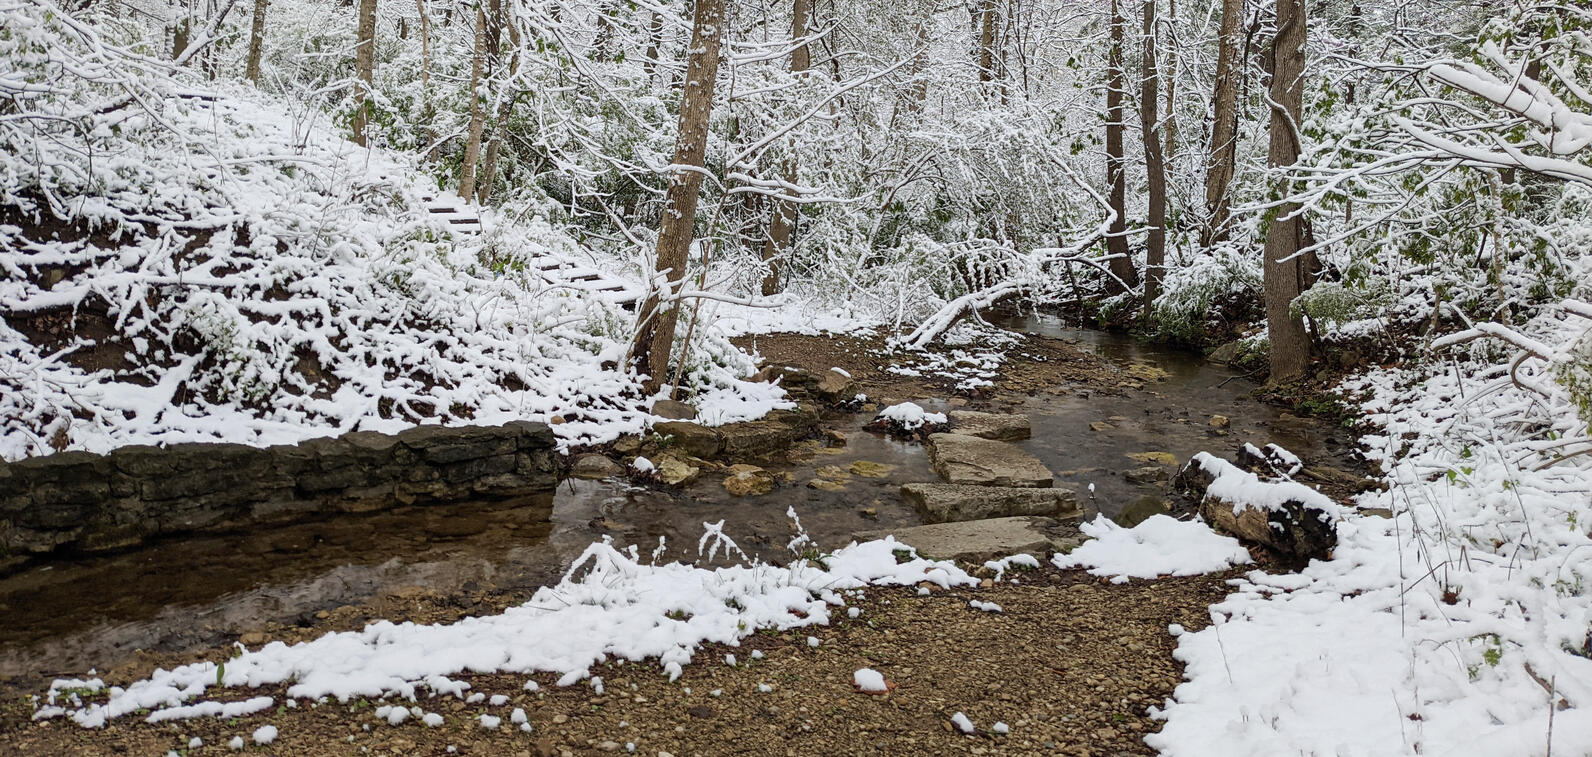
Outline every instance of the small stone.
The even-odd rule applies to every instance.
[[[663,457],[658,464],[658,473],[661,480],[666,484],[672,486],[687,486],[696,480],[700,473],[700,468],[688,464],[674,457]]]
[[[603,455],[593,453],[582,455],[577,459],[571,469],[571,476],[578,479],[591,480],[599,480],[624,474],[624,469],[619,464]]]
[[[1092,431],[1101,432],[1112,430],[1114,427],[1107,423],[1102,421],[1090,422],[1089,427]]]
[[[669,420],[694,420],[697,416],[697,409],[689,403],[666,399],[657,401],[651,409],[652,415]]]
[[[814,478],[806,482],[807,488],[830,492],[836,492],[845,491],[847,487],[846,481],[840,481]]]
[[[632,435],[628,435],[619,437],[613,444],[613,448],[615,452],[627,456],[636,454],[641,449],[642,443],[639,437]]]
[[[1129,483],[1137,485],[1148,485],[1169,480],[1170,474],[1166,468],[1157,466],[1151,466],[1127,471],[1123,476]]]
[[[614,741],[606,740],[597,744],[596,747],[599,751],[608,752],[616,752],[621,749],[621,745]]]
[[[569,719],[567,715],[562,713],[555,715],[552,719],[553,724],[562,724],[567,723]]]
[[[763,469],[747,465],[737,465],[731,467],[731,475],[723,480],[722,485],[727,492],[734,496],[754,496],[768,494],[774,488],[774,477]]]
[[[1147,452],[1129,453],[1126,456],[1136,461],[1149,464],[1154,464],[1172,466],[1178,466],[1178,460],[1176,456],[1168,452],[1156,451],[1145,451]]]
[[[868,478],[886,478],[897,466],[862,460],[852,462],[847,470],[852,474]]]
[[[838,430],[831,429],[824,431],[823,436],[830,446],[837,447],[845,447],[848,442],[847,434]]]
[[[252,632],[243,634],[239,638],[239,643],[250,647],[264,644],[267,640],[266,634],[259,632]]]
[[[1230,420],[1227,416],[1216,414],[1218,415],[1212,415],[1209,420],[1209,425],[1213,428],[1219,429],[1226,428],[1230,425]]]

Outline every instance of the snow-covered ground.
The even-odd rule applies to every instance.
[[[0,212],[0,300],[14,325],[43,314],[44,338],[0,323],[0,458],[13,459],[64,448],[102,451],[125,444],[223,440],[258,444],[281,443],[354,430],[395,430],[420,422],[495,424],[516,419],[565,421],[554,430],[565,443],[595,443],[643,428],[648,404],[634,375],[620,369],[635,318],[608,295],[540,271],[556,265],[599,271],[639,292],[640,267],[587,251],[533,208],[483,209],[484,231],[459,231],[428,210],[428,198],[444,195],[413,156],[356,146],[338,135],[325,116],[243,87],[211,82],[107,41],[93,28],[35,3],[0,6],[0,82],[50,82],[7,91],[23,108],[0,124]],[[759,417],[784,400],[780,389],[740,381],[754,366],[710,320],[698,331],[686,374],[687,388],[712,423]],[[51,234],[52,217],[70,220],[69,228]],[[69,315],[86,326],[60,328]]]
[[[1382,430],[1364,440],[1373,459],[1384,467],[1389,489],[1362,494],[1359,506],[1391,511],[1393,518],[1351,515],[1339,526],[1339,544],[1331,561],[1313,563],[1298,575],[1251,574],[1234,595],[1212,608],[1213,627],[1181,636],[1177,657],[1187,664],[1186,678],[1165,710],[1166,728],[1147,740],[1166,755],[1547,755],[1581,755],[1592,754],[1592,538],[1592,458],[1565,456],[1587,447],[1586,426],[1542,365],[1527,361],[1512,384],[1506,363],[1487,359],[1479,347],[1477,357],[1446,366],[1371,373],[1345,388],[1365,395],[1368,418]],[[1546,345],[1577,345],[1587,322],[1550,311],[1524,329]]]

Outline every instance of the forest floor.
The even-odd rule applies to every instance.
[[[669,682],[653,661],[597,666],[603,685],[554,686],[555,675],[460,675],[484,701],[440,697],[411,703],[443,717],[441,725],[426,728],[416,715],[393,727],[376,711],[395,700],[291,701],[282,685],[232,692],[238,698],[272,696],[277,704],[264,713],[229,719],[205,717],[152,724],[131,716],[91,730],[63,720],[30,722],[40,688],[11,683],[0,706],[0,754],[230,754],[232,742],[253,754],[559,755],[633,751],[639,754],[1033,754],[1106,755],[1154,753],[1142,739],[1162,726],[1150,713],[1168,699],[1183,677],[1171,625],[1195,631],[1210,625],[1209,606],[1227,596],[1230,573],[1114,584],[1081,571],[1045,567],[977,588],[873,588],[851,603],[861,614],[822,626],[782,632],[759,631],[736,647],[710,646],[699,651],[678,681]],[[944,397],[955,392],[954,380],[935,375],[905,376],[889,371],[882,337],[777,334],[737,339],[772,362],[819,371],[835,366],[847,370],[870,397]],[[444,593],[417,589],[317,614],[307,626],[275,626],[239,639],[252,649],[270,640],[292,644],[339,631],[356,631],[379,619],[439,625],[502,612],[529,599],[523,592]],[[1144,379],[1061,340],[1032,338],[1009,350],[992,385],[961,393],[976,407],[1057,387],[1133,393]],[[225,646],[205,653],[147,654],[99,675],[110,685],[124,685],[196,659],[225,661],[234,650]],[[855,690],[851,675],[864,666],[880,671],[893,689],[878,697]],[[269,745],[256,745],[252,734],[267,722],[280,732]],[[973,734],[959,733],[950,719],[960,711],[975,725]],[[994,602],[1000,612],[974,610],[970,600]],[[515,710],[522,710],[529,730],[517,727]]]

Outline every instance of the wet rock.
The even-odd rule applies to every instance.
[[[695,457],[706,458],[718,455],[724,448],[724,438],[718,430],[687,421],[669,421],[655,424],[652,431],[664,436],[672,447]]]
[[[809,480],[806,484],[807,487],[818,490],[832,492],[837,492],[846,490],[848,481],[844,480],[839,480],[817,478]]]
[[[772,491],[775,481],[773,476],[764,469],[748,465],[735,465],[730,468],[730,475],[723,480],[722,485],[727,492],[734,496],[754,496],[766,494]]]
[[[1230,425],[1230,419],[1223,415],[1217,414],[1211,416],[1208,423],[1209,423],[1210,427],[1220,429],[1228,428]]]
[[[1276,486],[1271,494],[1282,494],[1282,502],[1264,508],[1249,502],[1236,502],[1209,491],[1219,474],[1250,476],[1235,465],[1208,455],[1199,455],[1189,461],[1173,480],[1174,489],[1199,501],[1198,512],[1213,528],[1250,543],[1261,545],[1279,556],[1301,564],[1312,559],[1328,559],[1336,545],[1336,521],[1309,501],[1331,507],[1330,501],[1305,485],[1292,482],[1263,482],[1252,480],[1252,484]],[[1299,496],[1288,496],[1290,489]]]
[[[934,434],[929,437],[931,461],[934,469],[947,483],[1029,488],[1048,488],[1054,485],[1052,473],[1035,457],[1011,444],[958,434]]]
[[[642,443],[639,437],[632,435],[625,435],[617,439],[613,444],[613,448],[616,453],[627,456],[632,456],[638,453],[642,447]]]
[[[857,393],[855,381],[849,376],[833,368],[824,373],[813,388],[813,393],[822,400],[829,402],[841,402],[853,399]]]
[[[1221,345],[1215,348],[1207,357],[1207,361],[1218,364],[1230,365],[1237,359],[1241,344],[1237,341],[1232,341]]]
[[[1165,514],[1170,512],[1170,503],[1161,497],[1154,495],[1147,495],[1127,505],[1112,521],[1126,528],[1130,528],[1157,514]]]
[[[848,468],[849,473],[866,478],[886,478],[897,466],[868,461],[860,460],[852,463]]]
[[[797,435],[792,426],[776,421],[766,420],[732,424],[719,428],[723,441],[723,453],[731,459],[761,459],[785,450],[793,444]]]
[[[661,458],[657,465],[658,478],[664,483],[671,486],[687,486],[696,481],[702,470],[677,458],[670,456]]]
[[[657,417],[672,420],[694,420],[697,416],[697,409],[693,404],[666,399],[657,401],[651,409],[651,414]]]
[[[951,433],[954,433],[1001,441],[1018,441],[1031,438],[1031,424],[1027,415],[1015,414],[1000,414],[958,410],[948,413]]]
[[[904,544],[914,547],[921,556],[976,562],[1022,553],[1044,558],[1052,551],[1069,548],[1077,543],[1076,532],[1055,519],[1031,516],[1011,517],[861,532],[852,535],[860,542],[891,535]]]
[[[603,455],[592,453],[579,456],[572,467],[570,475],[575,478],[586,480],[597,480],[624,474],[624,469],[619,464]]]
[[[1170,473],[1166,468],[1158,466],[1150,466],[1127,471],[1124,475],[1125,480],[1131,484],[1144,486],[1164,482],[1170,479]]]
[[[845,447],[848,443],[848,437],[844,432],[832,429],[824,431],[824,439],[831,447]]]
[[[1179,464],[1176,456],[1168,452],[1152,451],[1146,451],[1148,452],[1128,453],[1127,457],[1136,461],[1149,464],[1166,465],[1164,466],[1175,467]]]
[[[1064,518],[1081,518],[1075,489],[1063,487],[1041,489],[924,483],[912,483],[901,487],[901,495],[930,523],[960,522],[1002,517],[1036,515]]]
[[[814,472],[820,477],[833,480],[849,480],[851,475],[847,470],[834,465],[827,465],[816,468]]]
[[[1101,432],[1112,430],[1114,427],[1108,423],[1101,421],[1090,422],[1089,427],[1092,431]]]

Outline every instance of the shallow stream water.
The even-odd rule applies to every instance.
[[[93,666],[104,670],[130,660],[136,650],[171,652],[212,647],[269,624],[309,624],[316,612],[423,589],[447,594],[486,591],[524,592],[554,581],[588,543],[606,537],[649,553],[666,539],[666,559],[694,560],[703,524],[725,520],[725,530],[750,556],[779,561],[791,557],[785,546],[796,533],[786,509],[794,508],[808,534],[825,550],[843,546],[854,532],[922,523],[897,494],[902,483],[937,480],[922,446],[863,431],[864,415],[831,420],[848,437],[846,446],[807,450],[771,470],[791,479],[768,496],[731,498],[713,474],[682,490],[642,489],[620,481],[566,481],[553,495],[509,504],[400,509],[368,516],[278,528],[265,533],[173,539],[117,555],[41,564],[0,580],[0,680],[81,674]],[[1165,482],[1131,483],[1124,474],[1154,465],[1128,456],[1148,452],[1169,452],[1180,462],[1202,449],[1229,456],[1245,442],[1277,443],[1312,462],[1347,446],[1348,434],[1250,399],[1253,384],[1185,352],[1138,344],[1129,338],[1069,327],[1048,315],[1008,316],[997,324],[1016,331],[1071,341],[1129,369],[1120,392],[1056,387],[1026,396],[996,396],[989,410],[1027,413],[1034,438],[1018,443],[1053,469],[1059,484],[1077,487],[1087,518],[1098,512],[1130,524],[1164,507]],[[859,460],[891,466],[883,477],[851,476],[843,491],[825,491],[805,486],[820,465],[847,468]],[[1210,426],[1213,414],[1231,419],[1225,430]],[[932,410],[951,409],[949,401],[920,401]]]

